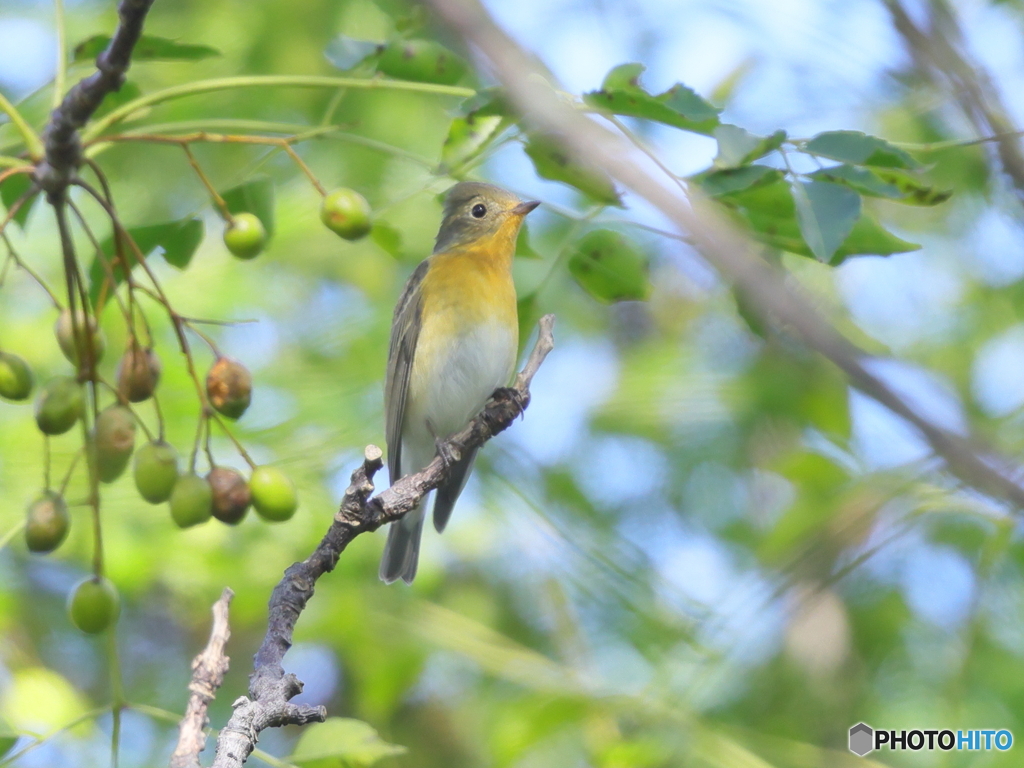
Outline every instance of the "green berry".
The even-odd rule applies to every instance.
[[[171,515],[175,523],[183,529],[204,523],[211,518],[213,494],[211,486],[206,480],[192,473],[188,473],[179,477],[174,485],[170,498],[170,505]]]
[[[68,610],[71,621],[80,630],[89,634],[101,633],[117,621],[120,609],[120,600],[117,590],[110,581],[102,577],[88,577],[77,584],[69,597]]]
[[[224,232],[224,242],[229,251],[236,257],[246,260],[254,258],[262,252],[267,242],[267,236],[264,226],[258,217],[251,213],[244,212],[233,215],[232,220]]]
[[[330,229],[343,238],[349,240],[356,240],[365,236],[371,230],[371,208],[363,196],[351,189],[342,188],[334,191],[323,198],[320,213],[321,221]]]
[[[52,491],[46,491],[42,496],[31,503],[27,510],[27,519],[25,531],[28,550],[37,553],[48,553],[59,547],[66,537],[70,526],[70,521],[67,505],[63,497]]]
[[[221,521],[233,525],[238,524],[245,517],[251,502],[251,495],[249,487],[244,478],[238,471],[229,468],[215,467],[207,476],[207,481],[211,486],[213,494],[212,515]]]
[[[83,350],[89,349],[90,340],[85,334],[91,334],[91,342],[96,364],[102,359],[106,346],[106,341],[104,333],[98,326],[96,318],[92,315],[87,315],[80,309],[75,311],[75,323],[72,322],[72,315],[70,309],[64,309],[56,321],[54,330],[59,345],[63,353],[68,360],[78,366],[78,344],[76,344],[75,331],[76,327],[82,337],[79,341]]]
[[[14,401],[21,401],[27,399],[31,393],[33,385],[33,378],[32,371],[24,360],[16,355],[0,352],[0,397]]]
[[[35,405],[35,416],[39,429],[46,435],[60,435],[71,429],[84,412],[84,399],[81,387],[75,379],[70,377],[60,376],[50,380],[43,385],[37,397]]]
[[[386,45],[379,58],[377,67],[380,72],[393,78],[451,85],[459,81],[466,72],[467,66],[464,60],[438,43],[430,40],[416,39],[412,40],[397,40]]]
[[[162,503],[170,498],[178,476],[178,454],[174,447],[162,441],[155,441],[142,446],[135,454],[133,473],[137,489],[142,497],[151,504]]]
[[[260,466],[253,471],[249,484],[253,507],[260,516],[269,521],[285,521],[292,517],[298,506],[297,491],[292,481],[278,468],[267,466]]]
[[[133,452],[136,427],[134,416],[127,407],[120,405],[111,405],[98,414],[94,430],[97,458],[97,464],[99,479],[106,483],[112,482],[122,474]]]

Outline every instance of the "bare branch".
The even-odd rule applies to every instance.
[[[301,613],[312,596],[318,578],[334,569],[341,553],[355,537],[397,520],[417,505],[424,496],[447,479],[450,469],[439,455],[420,472],[402,478],[385,491],[371,498],[374,489],[373,476],[383,467],[382,450],[370,444],[365,450],[363,463],[352,473],[351,481],[332,524],[316,549],[308,558],[289,567],[270,598],[267,633],[255,657],[248,697],[240,697],[234,704],[234,713],[218,738],[214,768],[236,768],[244,763],[255,747],[260,732],[269,727],[322,722],[326,717],[325,708],[294,705],[289,701],[302,690],[302,684],[295,676],[284,671],[283,658],[292,644],[293,631]],[[530,397],[529,387],[535,374],[554,345],[553,337],[554,315],[541,318],[538,338],[529,358],[513,387],[497,390],[477,417],[463,430],[445,441],[446,454],[458,455],[481,445],[508,427],[527,407]]]
[[[62,196],[83,160],[80,139],[78,133],[109,93],[119,90],[124,81],[133,50],[142,32],[143,23],[154,0],[121,0],[118,10],[119,24],[107,47],[96,59],[97,72],[82,80],[69,91],[59,106],[54,110],[44,131],[45,157],[35,170],[34,181],[53,199]]]
[[[200,768],[199,755],[205,747],[206,737],[204,731],[209,722],[208,709],[228,670],[230,660],[223,651],[230,636],[229,607],[233,594],[232,589],[224,588],[221,597],[212,605],[213,621],[210,638],[204,650],[194,658],[192,665],[193,674],[189,687],[191,693],[185,715],[179,726],[179,739],[170,760],[170,768]]]
[[[629,143],[586,117],[559,97],[533,56],[527,54],[497,26],[477,0],[429,0],[433,8],[486,61],[519,108],[539,128],[552,134],[576,161],[602,169],[656,207],[683,232],[690,234],[697,249],[742,292],[759,315],[772,326],[792,335],[833,362],[846,373],[852,385],[916,426],[955,475],[965,482],[1024,508],[1024,489],[1015,478],[1021,471],[1012,462],[987,450],[983,452],[971,439],[955,434],[930,421],[910,402],[871,372],[866,364],[871,357],[844,337],[818,310],[799,288],[786,281],[782,273],[762,259],[756,247],[709,201],[694,188],[685,197],[670,179],[648,172],[646,159]]]

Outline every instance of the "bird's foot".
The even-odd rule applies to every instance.
[[[525,409],[529,402],[529,393],[523,393],[519,390],[513,387],[502,387],[495,390],[492,397],[496,402],[503,403],[511,403],[518,412],[516,416],[523,415]]]
[[[435,438],[436,453],[442,460],[446,469],[451,467],[461,459],[461,453],[457,449],[453,447],[445,440],[439,438]]]

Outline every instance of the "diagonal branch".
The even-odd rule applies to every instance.
[[[82,151],[79,132],[109,93],[119,90],[125,79],[133,50],[141,34],[145,18],[154,0],[121,0],[118,10],[119,25],[105,50],[97,58],[96,65],[98,71],[76,84],[52,113],[44,132],[45,156],[35,171],[34,178],[36,185],[46,191],[51,199],[57,199],[63,194],[82,162]]]
[[[170,768],[200,768],[199,755],[205,746],[206,738],[204,730],[209,723],[208,708],[221,684],[229,667],[229,658],[223,653],[230,634],[228,613],[233,591],[226,587],[213,607],[213,622],[209,642],[203,651],[192,662],[193,675],[189,686],[190,696],[185,715],[179,725],[179,739],[170,760]]]
[[[870,356],[848,340],[816,309],[808,297],[761,257],[758,251],[712,203],[693,188],[686,196],[668,179],[647,170],[645,159],[627,142],[585,117],[559,97],[534,59],[497,26],[478,0],[429,0],[434,10],[486,61],[529,121],[555,136],[564,150],[578,162],[602,169],[656,207],[683,232],[691,234],[696,249],[741,291],[764,321],[795,336],[808,347],[825,356],[845,372],[852,385],[914,425],[946,463],[950,471],[966,483],[1024,508],[1024,487],[1018,481],[1021,467],[934,423],[869,369]]]
[[[302,690],[302,684],[294,675],[283,671],[283,658],[291,646],[294,628],[320,577],[334,569],[341,553],[355,537],[397,520],[416,506],[423,497],[447,479],[450,468],[439,455],[420,472],[402,478],[385,491],[371,498],[374,474],[382,467],[382,450],[372,445],[365,449],[363,463],[355,470],[334,521],[315,551],[306,559],[289,567],[273,591],[270,601],[267,633],[255,657],[248,697],[240,697],[234,704],[234,713],[218,738],[214,768],[237,768],[244,763],[255,747],[260,732],[269,727],[322,722],[326,717],[325,708],[291,704],[290,700]],[[554,315],[547,315],[540,320],[539,336],[526,364],[512,387],[497,390],[477,417],[463,430],[446,440],[444,453],[457,456],[480,446],[509,426],[529,405],[531,380],[554,345],[553,337]]]

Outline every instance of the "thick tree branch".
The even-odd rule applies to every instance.
[[[108,94],[118,90],[124,82],[134,48],[141,34],[145,18],[154,0],[121,0],[118,8],[119,25],[106,49],[97,58],[96,65],[98,71],[76,84],[52,113],[44,131],[45,157],[38,165],[34,174],[35,184],[46,192],[53,199],[60,199],[82,162],[81,142],[78,133]]]
[[[170,768],[200,768],[199,754],[205,748],[206,736],[204,731],[209,722],[208,709],[228,670],[230,660],[223,651],[230,636],[229,617],[229,606],[234,593],[226,587],[212,608],[213,620],[210,638],[206,647],[192,662],[193,673],[189,688],[191,693],[185,715],[179,726],[179,739],[170,760]]]
[[[957,477],[969,484],[1024,508],[1024,489],[1017,479],[1022,474],[1019,466],[930,421],[910,402],[869,370],[870,356],[843,336],[785,276],[760,257],[758,249],[708,200],[692,187],[686,196],[664,173],[649,171],[649,163],[632,145],[579,112],[558,95],[535,60],[497,26],[477,0],[430,0],[430,5],[487,62],[519,108],[534,125],[552,134],[570,156],[579,162],[600,168],[656,207],[684,233],[690,234],[697,249],[742,292],[759,315],[770,325],[792,335],[833,362],[847,374],[851,384],[914,425]]]
[[[218,737],[214,768],[236,768],[244,763],[255,747],[260,732],[269,727],[321,722],[327,717],[324,708],[294,705],[289,701],[302,690],[302,684],[295,676],[284,671],[283,658],[292,644],[293,631],[301,613],[312,596],[318,578],[334,569],[341,553],[355,537],[397,520],[409,511],[430,491],[437,488],[448,476],[449,468],[439,455],[420,472],[402,478],[384,492],[372,497],[374,475],[382,466],[382,450],[372,445],[365,449],[363,463],[356,469],[332,524],[316,549],[308,558],[289,567],[273,591],[269,605],[268,630],[255,658],[248,695],[235,701],[233,715]],[[456,456],[481,445],[508,427],[529,405],[531,380],[554,345],[553,336],[554,315],[541,318],[538,339],[525,366],[512,387],[496,391],[483,410],[466,428],[446,441],[447,452]]]

